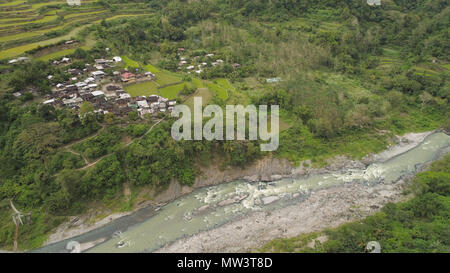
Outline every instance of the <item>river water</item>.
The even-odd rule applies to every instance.
[[[83,243],[105,237],[106,241],[86,251],[89,252],[150,252],[178,239],[211,229],[233,220],[238,219],[256,211],[270,211],[298,203],[307,198],[311,191],[346,183],[364,183],[368,184],[385,183],[393,183],[405,176],[415,175],[426,164],[434,160],[450,147],[450,136],[443,133],[434,133],[425,138],[421,144],[406,152],[383,162],[373,163],[365,169],[348,169],[325,174],[316,174],[296,179],[290,178],[272,182],[255,182],[235,181],[214,186],[198,189],[167,204],[154,214],[153,208],[146,208],[132,215],[123,217],[101,228],[73,238],[38,249],[37,252],[66,252],[65,247],[69,241],[73,240]]]

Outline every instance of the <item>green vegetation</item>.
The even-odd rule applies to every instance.
[[[178,97],[178,95],[183,89],[185,85],[184,83],[179,83],[181,84],[172,85],[159,89],[159,94],[163,97],[170,99],[174,99]]]
[[[137,62],[132,60],[126,56],[121,56],[122,59],[125,64],[125,68],[133,67],[136,68],[140,67],[140,64]]]
[[[35,1],[20,5],[23,9],[11,5],[14,16],[0,24],[14,26],[13,30],[0,29],[0,158],[4,163],[0,168],[0,205],[12,198],[19,209],[33,212],[34,222],[20,229],[19,249],[27,249],[39,246],[53,227],[70,215],[81,213],[94,206],[122,203],[124,183],[138,189],[145,187],[159,193],[175,180],[184,185],[192,185],[202,167],[213,163],[222,168],[229,166],[245,167],[263,156],[285,157],[296,163],[308,159],[321,166],[331,157],[338,155],[360,158],[368,153],[383,150],[395,134],[449,127],[449,50],[448,25],[450,13],[445,0],[390,1],[381,7],[370,7],[363,1],[299,0],[206,0],[202,1],[158,0],[104,0],[87,2],[80,7],[68,7],[65,3]],[[165,115],[139,117],[136,110],[123,117],[94,114],[89,106],[82,106],[80,117],[77,111],[61,107],[43,106],[40,102],[51,93],[52,85],[47,76],[52,74],[54,83],[69,81],[70,75],[61,67],[54,66],[48,61],[68,55],[74,62],[69,66],[80,68],[96,59],[122,55],[122,61],[113,70],[138,69],[156,73],[155,81],[138,82],[123,87],[133,96],[157,94],[193,106],[193,96],[202,96],[204,105],[214,103],[223,107],[227,104],[280,105],[280,148],[270,154],[259,152],[259,141],[175,141],[169,136],[172,119],[168,117],[148,132],[148,128]],[[436,222],[435,249],[446,247],[437,226],[445,225],[432,217],[446,216],[432,206],[445,207],[447,202],[441,193],[433,190],[422,194],[432,194],[436,202],[425,199],[424,204],[430,201],[430,215],[421,216],[426,223]],[[13,226],[7,205],[0,208],[0,248],[12,248]],[[338,231],[325,251],[355,251],[354,243],[347,245]],[[199,74],[190,73],[179,64],[183,56],[191,64],[206,63]],[[11,65],[5,60],[22,55],[38,59],[26,64]],[[380,221],[393,221],[393,216],[385,211]],[[72,47],[64,45],[65,41],[74,38],[80,41]],[[410,227],[418,226],[421,235],[424,222],[411,222]],[[23,91],[23,95],[16,99],[11,93]],[[406,242],[410,239],[397,224]],[[407,209],[400,204],[393,212]],[[393,243],[391,251],[402,249]],[[267,82],[268,78],[279,78],[279,81]],[[390,226],[387,230],[398,231]],[[7,11],[1,4],[0,10]],[[112,74],[112,68],[105,71]]]
[[[92,161],[100,157],[118,150],[120,148],[121,134],[121,129],[115,126],[107,127],[107,130],[101,132],[95,137],[74,145],[72,148],[76,151],[84,155],[88,160]]]
[[[13,1],[6,3],[1,3],[0,6],[1,7],[13,6],[18,5],[25,3],[25,1],[19,0],[15,1]]]
[[[127,16],[130,17],[143,15],[149,11],[148,7],[143,7],[137,12],[128,9],[119,11],[125,13],[129,11],[133,14],[120,14],[117,6],[107,6],[103,3],[94,1],[84,1],[80,7],[69,7],[65,2],[54,2],[31,3],[30,9],[25,10],[20,6],[16,6],[8,7],[8,12],[16,12],[14,16],[8,19],[1,19],[0,29],[0,40],[2,51],[0,55],[0,59],[11,58],[23,54],[40,47],[52,45],[61,41],[77,37],[79,32],[92,24],[100,23],[104,19],[108,20],[115,19]],[[5,6],[0,6],[1,11]],[[109,7],[109,12],[104,7]]]
[[[41,19],[39,19],[32,22],[34,23],[44,23],[52,21],[58,18],[56,15],[52,15],[50,16],[46,16]],[[0,24],[0,28],[7,27],[23,25],[26,25],[30,23],[28,22],[16,22],[18,23]]]
[[[373,241],[380,242],[382,253],[430,253],[448,253],[450,249],[450,214],[450,155],[446,155],[442,160],[434,162],[428,171],[418,174],[408,191],[413,192],[415,196],[407,202],[387,205],[378,213],[363,220],[342,225],[338,229],[327,230],[322,233],[305,234],[297,237],[285,239],[277,239],[268,243],[259,250],[263,252],[319,252],[342,253],[353,253],[364,252],[368,242]],[[325,234],[327,238],[325,242],[320,243],[317,238]],[[307,245],[315,241],[314,249]]]
[[[177,83],[181,81],[181,78],[170,73],[169,72],[159,71],[160,72],[156,72],[156,82],[161,86],[169,85],[172,84]]]
[[[37,60],[48,61],[48,60],[61,59],[62,57],[70,55],[74,53],[76,49],[74,48],[69,48],[71,49],[67,49],[55,52],[36,58]]]
[[[193,111],[194,103],[194,97],[201,97],[203,106],[205,106],[211,101],[213,97],[213,93],[207,88],[199,88],[195,93],[184,102],[184,104],[190,107],[191,111]]]
[[[160,72],[160,70],[154,66],[150,64],[148,64],[144,66],[144,69],[149,72],[156,73]]]
[[[157,95],[159,94],[158,90],[158,86],[152,81],[144,81],[146,82],[142,82],[125,86],[125,91],[131,95],[132,97],[141,96]]]
[[[206,84],[206,85],[211,91],[215,92],[216,95],[221,99],[226,100],[228,97],[227,89],[218,84],[210,83]]]

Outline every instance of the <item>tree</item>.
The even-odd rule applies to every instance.
[[[133,121],[136,121],[139,117],[139,115],[137,111],[132,111],[128,113],[128,118]]]
[[[91,103],[87,101],[86,101],[84,102],[83,102],[81,106],[79,111],[81,116],[84,116],[86,114],[94,111],[94,107],[93,107],[92,103]]]
[[[110,125],[114,123],[115,121],[115,115],[113,113],[109,112],[105,114],[104,117],[104,121],[108,124]]]
[[[425,91],[421,94],[419,96],[421,103],[421,108],[423,109],[424,106],[429,103],[433,101],[433,96],[429,93]]]

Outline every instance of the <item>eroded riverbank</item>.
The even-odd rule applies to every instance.
[[[149,220],[130,229],[117,238],[112,239],[88,251],[95,252],[149,252],[153,251],[170,252],[191,252],[242,251],[257,246],[275,237],[286,236],[317,230],[368,215],[376,211],[387,202],[398,201],[401,196],[404,180],[412,176],[445,151],[450,144],[450,137],[440,132],[427,137],[420,145],[407,151],[398,147],[391,149],[388,153],[397,155],[388,160],[375,162],[366,167],[363,163],[353,162],[353,167],[317,173],[311,173],[306,176],[284,178],[274,182],[252,182],[238,181],[200,189],[169,204]]]

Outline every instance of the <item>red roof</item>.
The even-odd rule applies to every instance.
[[[120,76],[125,79],[129,79],[134,77],[134,74],[129,72],[125,72],[127,73],[124,73]]]

